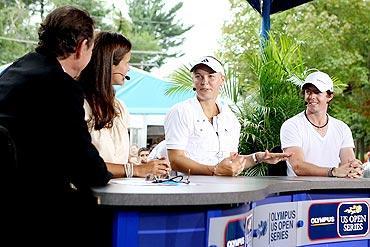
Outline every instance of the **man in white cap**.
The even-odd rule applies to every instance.
[[[225,73],[222,64],[215,58],[211,56],[207,56],[202,58],[193,65],[191,69],[196,97],[189,99],[174,106],[166,116],[164,125],[165,131],[165,137],[168,156],[172,169],[187,174],[236,176],[247,168],[253,166],[259,162],[275,163],[279,161],[287,158],[290,154],[278,154],[266,152],[259,152],[246,156],[237,154],[240,134],[240,125],[238,120],[227,104],[217,99],[221,88],[225,81]]]
[[[316,71],[308,75],[302,85],[302,91],[306,106],[306,110],[285,121],[282,126],[280,132],[281,146],[284,151],[293,153],[287,163],[287,172],[288,176],[317,176],[340,177],[360,177],[362,174],[361,161],[355,159],[354,150],[354,143],[350,128],[343,122],[328,115],[328,107],[334,95],[333,83],[329,75],[320,71]]]

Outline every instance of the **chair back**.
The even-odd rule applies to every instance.
[[[13,171],[17,168],[18,163],[17,156],[17,152],[15,142],[11,134],[9,129],[9,125],[12,119],[11,117],[0,115],[0,163],[5,169],[9,169]]]
[[[276,164],[269,164],[268,167],[267,175],[270,176],[287,176],[287,165],[286,161],[281,161]],[[271,152],[278,153],[282,153],[283,151],[281,148],[281,146],[276,146],[269,151]]]

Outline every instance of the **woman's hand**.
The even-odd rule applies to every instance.
[[[149,175],[160,176],[165,176],[169,174],[171,170],[170,164],[168,160],[164,158],[162,159],[155,159],[139,165],[134,165],[134,176],[141,177],[145,177]]]

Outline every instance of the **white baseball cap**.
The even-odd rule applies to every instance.
[[[190,72],[193,72],[197,65],[203,64],[207,66],[213,70],[214,71],[218,73],[220,73],[225,76],[225,72],[223,67],[220,61],[219,61],[215,58],[211,56],[206,56],[196,61],[190,70]]]
[[[327,91],[334,92],[333,86],[333,82],[329,76],[329,75],[325,73],[320,71],[316,71],[308,75],[304,81],[304,82],[301,87],[302,88],[307,84],[311,84],[315,86],[320,92],[325,92]]]

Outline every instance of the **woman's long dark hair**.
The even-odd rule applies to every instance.
[[[95,39],[91,60],[84,70],[80,74],[79,79],[84,91],[86,99],[90,106],[92,111],[92,119],[88,119],[93,122],[95,131],[104,128],[111,128],[113,124],[113,120],[120,112],[115,103],[115,94],[111,79],[112,75],[112,66],[118,64],[128,52],[130,52],[132,45],[130,41],[122,35],[118,33],[108,32],[99,32]]]

